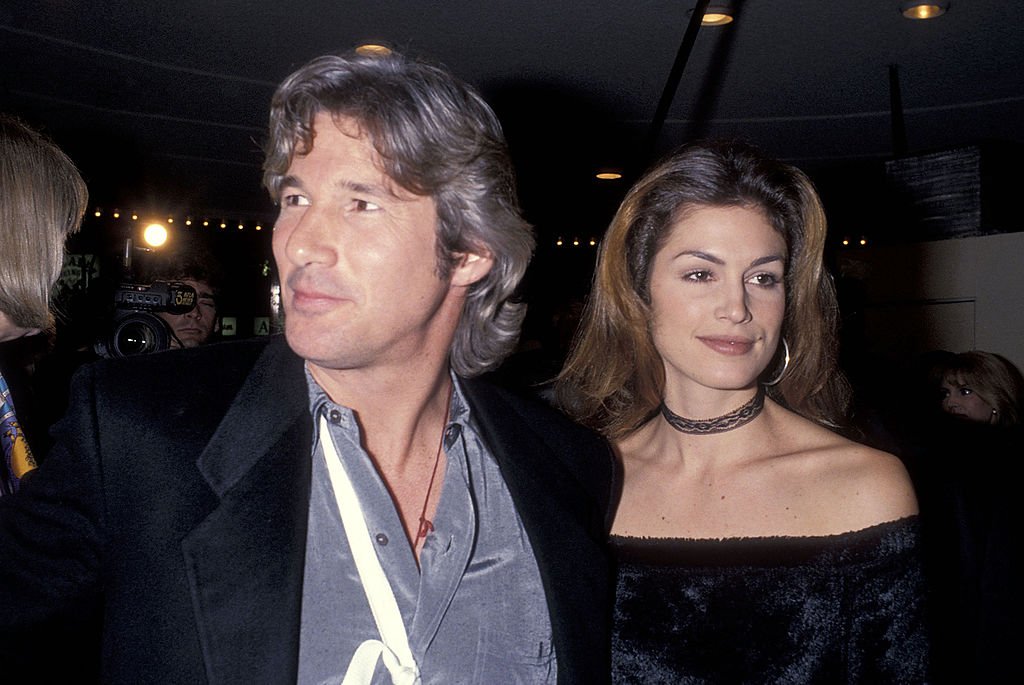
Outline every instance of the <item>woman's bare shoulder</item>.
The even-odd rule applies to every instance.
[[[881,523],[911,516],[918,512],[917,499],[909,476],[901,460],[895,455],[858,443],[802,418],[803,425],[799,430],[805,439],[789,455],[802,473],[814,505],[834,532],[857,530]]]

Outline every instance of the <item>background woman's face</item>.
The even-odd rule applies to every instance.
[[[967,420],[984,423],[993,423],[995,418],[994,408],[978,395],[974,388],[970,387],[964,380],[953,375],[948,375],[943,380],[941,385],[942,399],[942,407],[945,412]]]

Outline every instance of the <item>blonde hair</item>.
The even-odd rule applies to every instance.
[[[11,117],[0,114],[0,259],[0,309],[15,325],[25,328],[45,328],[51,323],[50,298],[53,285],[60,276],[64,257],[64,243],[67,236],[79,228],[88,200],[87,189],[73,162],[57,147],[37,132]]]
[[[649,286],[650,268],[657,253],[682,215],[693,208],[742,206],[760,210],[786,240],[788,255],[786,269],[786,312],[782,331],[792,358],[777,384],[766,387],[768,396],[817,423],[836,427],[849,402],[849,387],[837,368],[837,302],[832,282],[822,263],[827,220],[811,181],[800,170],[767,157],[750,145],[738,142],[698,142],[682,147],[648,172],[628,193],[602,241],[591,294],[574,346],[555,386],[558,404],[574,418],[616,440],[636,430],[653,416],[664,396],[664,366],[652,340]],[[767,378],[777,375],[783,363],[777,350],[776,362],[764,371]]]

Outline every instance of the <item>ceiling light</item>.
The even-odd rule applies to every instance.
[[[711,2],[706,8],[701,22],[703,26],[722,26],[731,23],[734,19],[734,12],[730,2]]]
[[[383,44],[368,43],[360,45],[355,48],[356,53],[363,56],[369,56],[382,57],[392,54],[392,50],[387,46]]]
[[[619,172],[609,170],[607,171],[602,171],[594,175],[596,178],[602,180],[617,180],[622,178],[622,174]]]
[[[950,3],[946,0],[930,0],[926,1],[914,0],[900,3],[899,10],[904,17],[917,20],[934,18],[943,15],[948,9]]]
[[[709,12],[705,13],[702,21],[702,25],[707,26],[720,26],[728,24],[732,22],[733,18],[730,14],[722,12]]]

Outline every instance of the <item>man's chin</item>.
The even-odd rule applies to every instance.
[[[197,337],[187,335],[183,336],[179,336],[179,340],[182,348],[193,348],[198,347],[204,342]]]

